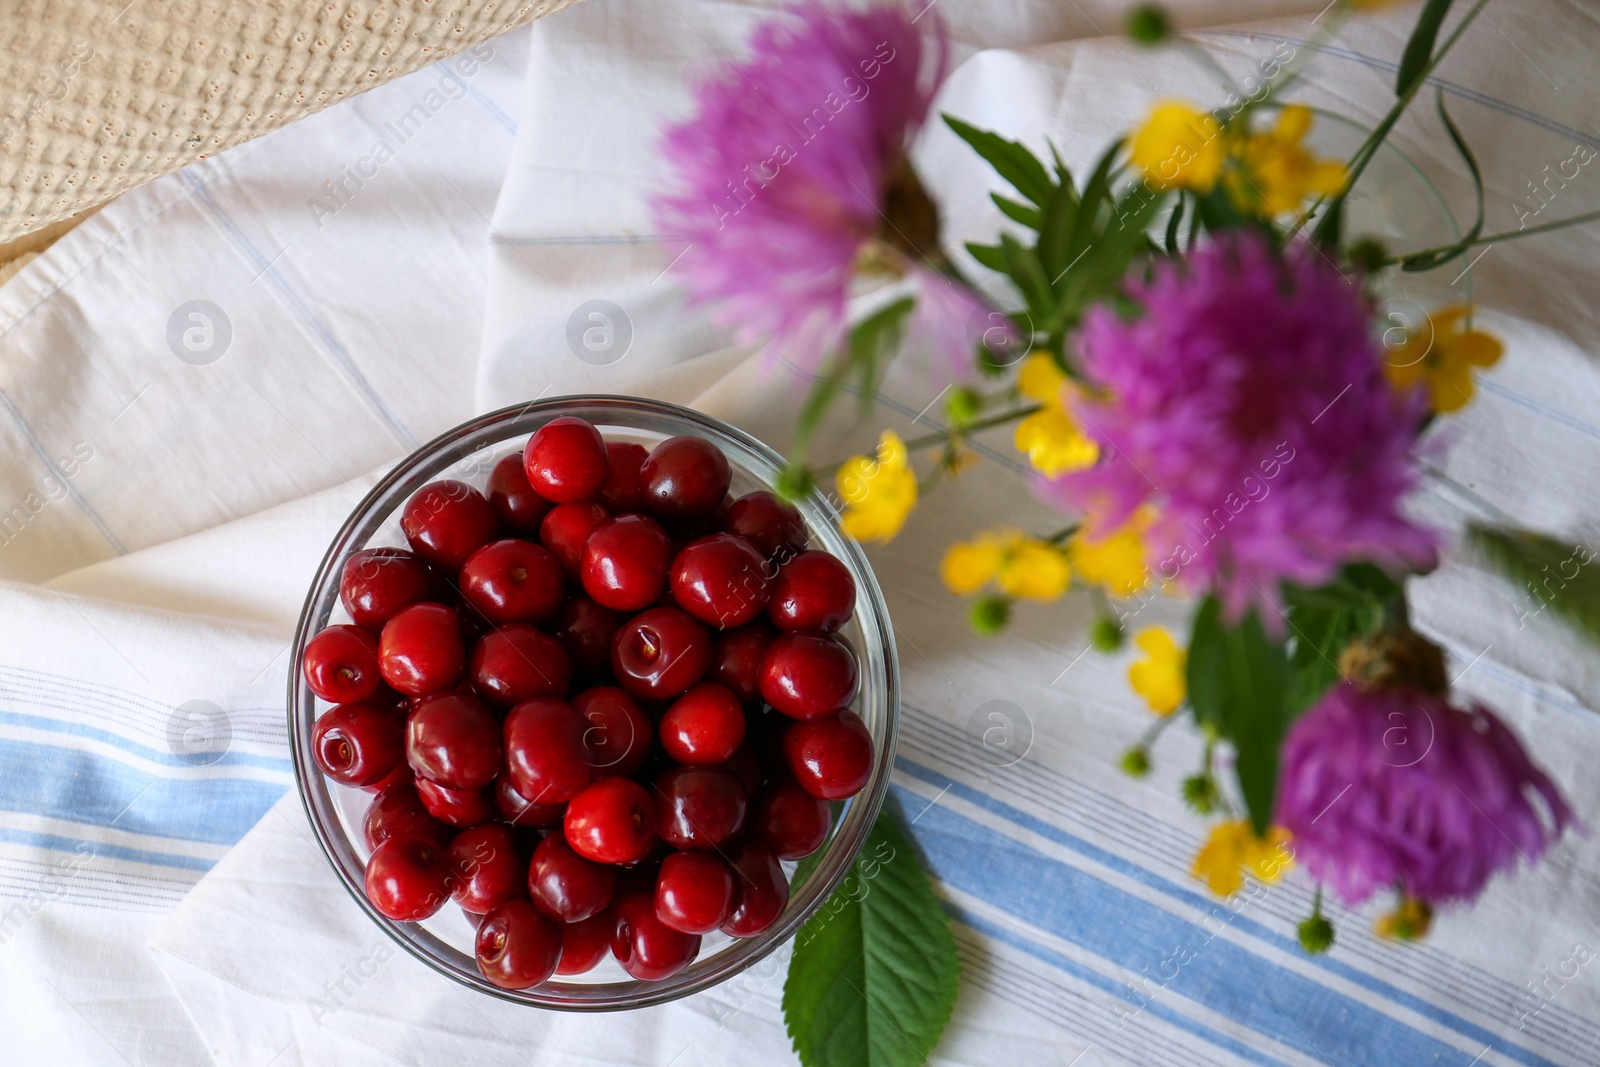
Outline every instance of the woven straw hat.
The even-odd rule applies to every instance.
[[[0,89],[0,263],[39,247],[79,216],[112,196],[576,2],[572,0],[513,2],[458,0],[15,0],[0,11],[0,33],[8,69]]]

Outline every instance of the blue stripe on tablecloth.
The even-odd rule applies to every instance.
[[[1127,986],[957,905],[946,901],[945,909],[954,919],[995,941],[1003,943],[1124,1001],[1134,1007],[1130,1015],[1139,1011],[1141,997]],[[1232,1037],[1196,1021],[1155,1000],[1150,1000],[1142,1009],[1150,1015],[1245,1060],[1270,1067],[1283,1067],[1282,1062]]]
[[[134,848],[54,834],[41,833],[0,827],[0,842],[26,845],[63,852],[79,851],[81,845],[88,845],[95,857],[104,857],[143,864],[192,870],[203,873],[209,871],[216,861],[212,859],[152,850]]]
[[[96,741],[119,749],[147,761],[174,768],[195,766],[194,761],[168,751],[154,749],[116,733],[74,722],[17,712],[0,711],[0,725],[12,725]],[[251,767],[293,775],[293,765],[289,759],[232,751],[226,751],[207,767]]]
[[[901,756],[896,756],[896,768],[923,781],[941,787],[974,806],[1151,886],[1169,896],[1207,913],[1216,911],[1221,905],[1054,826],[1017,809],[982,792]],[[1431,1021],[1483,1043],[1510,1058],[1533,1067],[1558,1067],[1551,1061],[1406,990],[1394,986],[1341,961],[1322,956],[1311,958],[1313,965],[1390,1000]],[[1315,994],[1303,1005],[1306,1016],[1335,1004],[1348,1005],[1351,1011],[1366,1012],[1394,1027],[1402,1024],[1327,988],[1230,944],[1230,953],[1236,953],[1240,976],[1252,969],[1271,976],[1276,991],[1280,973],[1308,986]],[[1164,939],[1155,943],[1171,947],[1178,943],[1170,934],[1201,929],[1092,877],[1036,853],[1042,862],[1094,883],[1094,895],[1122,898],[1125,907],[1158,911],[1174,926],[1160,928]],[[948,865],[952,877],[946,878],[942,868],[936,872],[941,879],[962,889],[961,875],[981,879],[992,876],[1014,893],[1027,890],[1013,874],[969,870],[975,863],[965,861]],[[1297,942],[1243,916],[1234,916],[1230,924],[1286,952],[1300,952]],[[1131,966],[1126,954],[1115,950],[1135,947],[1125,939],[1112,937],[1096,947],[1066,933],[1058,935],[1085,945],[1123,966]],[[1214,979],[1224,984],[1217,990],[1201,990],[1192,998],[1230,1016],[1229,1008],[1210,1003],[1205,994],[1227,993],[1233,981],[1225,972]],[[1040,911],[1041,901],[1032,901],[1016,915],[1040,926],[1050,908]],[[1024,847],[994,830],[981,827],[983,835]],[[1120,921],[1115,912],[1107,911],[1104,916],[1114,926]],[[918,825],[934,815],[937,806],[919,818]],[[995,899],[983,889],[967,890]],[[1449,1048],[1419,1034],[1438,1048]],[[1057,914],[1055,920],[1065,922],[1071,917]],[[1159,964],[1160,957],[1145,962]],[[1321,1056],[1314,1048],[1309,1054]]]
[[[0,740],[0,809],[171,839],[232,845],[260,820],[285,791],[286,785],[231,777],[175,779],[147,773],[115,760],[71,748],[12,740]]]
[[[919,817],[913,833],[939,881],[1129,970],[1151,976],[1156,995],[1148,997],[1113,979],[1100,980],[1122,988],[1117,995],[1152,1012],[1161,1007],[1163,992],[1172,992],[1305,1055],[1329,1063],[1368,1063],[1380,1048],[1388,1062],[1407,1065],[1469,1063],[1469,1054],[1298,972],[1270,962],[1196,924],[942,806],[935,805]],[[1158,977],[1182,945],[1191,955],[1163,984]],[[1201,1024],[1184,1016],[1171,1004],[1166,1020],[1200,1035]],[[1500,1042],[1500,1051],[1531,1064],[1556,1067],[1543,1059],[1517,1057],[1519,1050]],[[1212,908],[1231,915],[1221,904]]]

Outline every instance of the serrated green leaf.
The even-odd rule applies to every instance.
[[[1030,310],[1041,319],[1047,317],[1054,307],[1050,284],[1035,252],[1008,234],[1002,234],[1000,238],[1005,271],[1022,294]]]
[[[1003,253],[998,245],[983,245],[971,242],[966,242],[965,247],[977,262],[991,270],[1001,273],[1005,272]]]
[[[1519,615],[1519,621],[1542,613],[1546,608],[1591,641],[1600,644],[1600,569],[1592,566],[1597,553],[1588,546],[1524,530],[1469,524],[1466,532],[1470,541],[1498,571],[1520,585],[1527,598]]]
[[[1054,187],[1042,163],[1024,146],[989,131],[981,130],[946,113],[943,118],[947,125],[995,169],[997,173],[1041,210],[1048,202]]]
[[[843,885],[797,934],[782,999],[787,1029],[803,1067],[918,1067],[925,1062],[949,1020],[957,994],[959,963],[947,919],[908,841],[887,812],[879,815],[860,857]]]
[[[1340,677],[1337,665],[1339,656],[1355,632],[1356,624],[1354,613],[1347,609],[1313,609],[1291,612],[1291,623],[1294,635],[1294,647],[1290,657],[1291,678],[1287,700],[1288,710],[1295,715],[1312,707]]]
[[[1428,0],[1408,41],[1402,56],[1397,73],[1396,86],[1396,97],[1405,97],[1414,87],[1416,81],[1424,75],[1424,70],[1432,55],[1439,31],[1453,0]]]
[[[1264,836],[1270,824],[1275,800],[1279,749],[1291,717],[1287,701],[1290,672],[1284,645],[1267,637],[1254,610],[1233,627],[1223,622],[1216,599],[1208,596],[1197,615],[1188,650],[1189,701],[1202,721],[1212,723],[1220,734],[1233,744],[1236,754],[1235,769],[1241,793],[1256,833]]]
[[[1062,254],[1069,262],[1087,247],[1095,235],[1102,214],[1101,207],[1111,203],[1110,183],[1116,156],[1122,145],[1120,138],[1111,144],[1097,163],[1084,187],[1080,204],[1067,245]]]
[[[990,197],[1002,213],[1014,221],[1036,231],[1041,228],[1042,216],[1040,211],[995,193],[991,193]]]

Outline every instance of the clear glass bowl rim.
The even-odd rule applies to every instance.
[[[416,489],[464,459],[507,440],[527,435],[554,418],[573,414],[601,425],[631,426],[630,414],[679,423],[679,432],[692,432],[722,446],[735,445],[730,461],[769,486],[784,464],[783,457],[753,436],[722,421],[678,405],[636,397],[576,393],[507,407],[471,419],[424,444],[398,463],[366,495],[342,525],[319,566],[302,609],[292,645],[288,686],[288,729],[299,797],[325,856],[350,895],[389,938],[432,969],[465,986],[514,1003],[560,1010],[591,1012],[627,1010],[669,1002],[715,986],[750,968],[786,942],[828,899],[850,871],[886,798],[899,726],[900,679],[894,636],[883,594],[859,544],[840,530],[838,511],[817,493],[799,506],[813,530],[826,530],[827,548],[846,562],[870,611],[858,621],[882,649],[882,670],[864,664],[862,701],[879,701],[886,716],[881,736],[875,731],[875,762],[868,785],[844,805],[820,857],[776,925],[754,938],[744,939],[664,981],[599,984],[553,982],[524,992],[499,989],[472,969],[449,965],[444,954],[455,951],[416,924],[397,923],[379,914],[365,897],[362,865],[338,827],[327,782],[313,762],[310,743],[316,703],[298,667],[305,645],[327,622],[338,599],[339,573],[348,555],[360,549]]]

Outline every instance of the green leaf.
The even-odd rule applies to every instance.
[[[887,812],[879,814],[866,844],[845,882],[797,935],[782,1000],[788,1032],[803,1067],[917,1067],[924,1063],[950,1019],[957,993],[959,962],[947,919],[908,841]]]
[[[1010,277],[1024,297],[1031,311],[1039,317],[1045,317],[1055,307],[1050,285],[1036,253],[1008,234],[1001,234],[1000,239],[1006,274]]]
[[[1123,144],[1119,138],[1111,144],[1097,163],[1083,191],[1081,202],[1067,245],[1062,254],[1069,263],[1091,242],[1101,215],[1100,209],[1103,204],[1110,204],[1112,200],[1110,186],[1116,156]]]
[[[1042,215],[1040,211],[995,193],[990,193],[991,199],[1005,216],[1037,232],[1041,227]]]
[[[812,436],[826,411],[852,376],[858,377],[867,385],[874,384],[884,356],[900,341],[905,320],[914,306],[914,298],[904,297],[876,311],[853,326],[843,351],[835,354],[822,377],[812,386],[801,406],[797,422],[796,438],[790,459],[797,463],[803,459]],[[875,392],[863,388],[863,404],[869,407]]]
[[[1340,608],[1320,608],[1292,612],[1291,623],[1294,635],[1294,646],[1290,658],[1291,678],[1287,698],[1287,708],[1295,715],[1312,707],[1340,677],[1337,665],[1340,654],[1356,631],[1356,622],[1353,611]]]
[[[1166,229],[1164,245],[1166,252],[1170,255],[1176,255],[1178,251],[1178,236],[1186,204],[1186,197],[1181,193],[1169,217]]]
[[[1053,190],[1053,185],[1042,163],[1024,146],[988,131],[979,129],[945,113],[943,118],[947,125],[995,169],[997,173],[1040,209],[1046,206]]]
[[[1439,31],[1453,0],[1428,0],[1406,45],[1398,70],[1396,84],[1396,97],[1405,97],[1414,87],[1417,80],[1425,75],[1425,69],[1432,55]]]
[[[982,245],[968,241],[964,246],[977,262],[991,270],[1001,273],[1005,272],[1004,257],[1001,248],[997,245]]]
[[[1542,613],[1546,608],[1591,641],[1600,644],[1600,570],[1592,566],[1597,552],[1584,545],[1524,530],[1468,524],[1468,539],[1498,571],[1520,585],[1527,595],[1525,610],[1519,614],[1519,620]]]
[[[1436,92],[1436,106],[1441,120],[1459,153],[1468,167],[1475,186],[1477,213],[1474,225],[1458,242],[1446,248],[1401,259],[1402,271],[1417,272],[1433,269],[1463,254],[1477,239],[1481,233],[1485,218],[1485,191],[1479,165],[1464,138],[1446,110],[1442,89]]]
[[[1271,822],[1276,790],[1279,749],[1291,718],[1287,701],[1290,672],[1284,645],[1268,638],[1253,610],[1234,626],[1224,624],[1216,598],[1209,596],[1198,612],[1188,651],[1189,700],[1202,722],[1213,724],[1221,735],[1232,742],[1236,752],[1235,768],[1241,793],[1256,834],[1264,836]]]

